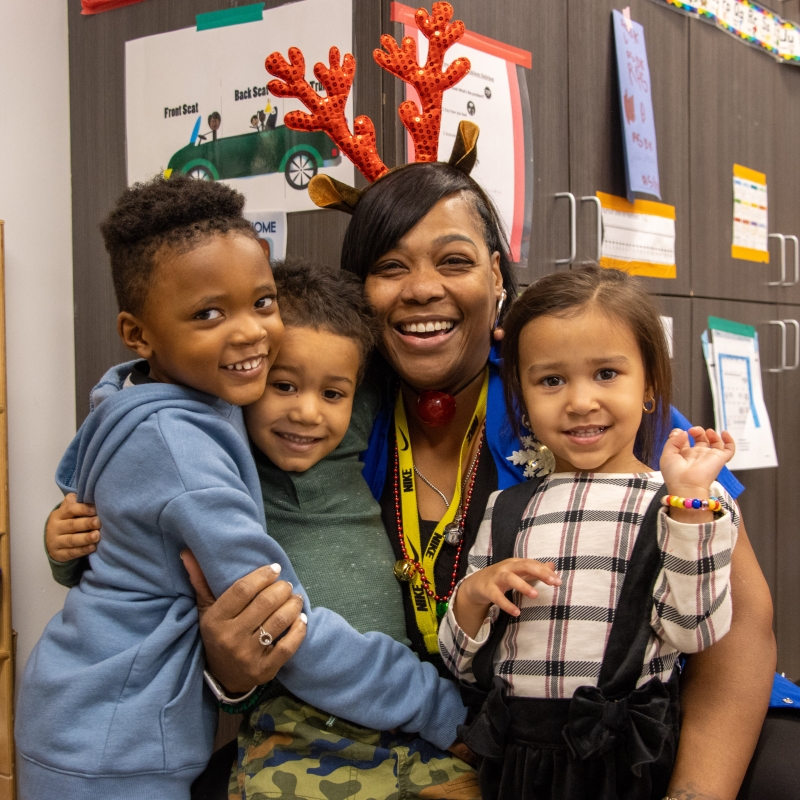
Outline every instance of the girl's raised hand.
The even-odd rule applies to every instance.
[[[561,579],[554,571],[554,564],[550,562],[544,563],[531,559],[511,558],[477,571],[463,581],[458,590],[454,607],[454,613],[460,626],[470,637],[474,637],[480,629],[491,605],[496,605],[513,616],[519,616],[520,609],[504,596],[507,591],[514,590],[532,599],[537,597],[538,593],[532,584],[540,581],[553,586],[561,586]]]
[[[704,499],[708,498],[710,485],[717,477],[721,469],[734,456],[735,446],[732,436],[726,431],[718,435],[715,430],[697,426],[690,428],[688,432],[675,428],[669,436],[662,452],[660,467],[668,492],[674,495]],[[689,434],[696,440],[693,447],[689,441]]]
[[[96,550],[96,545],[100,538],[100,521],[96,514],[94,505],[77,502],[75,492],[66,495],[60,506],[49,515],[46,525],[46,533],[45,540],[47,552],[54,561],[64,562],[90,554]]]

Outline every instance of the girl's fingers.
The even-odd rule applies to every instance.
[[[497,606],[504,611],[515,617],[519,616],[520,612],[519,608],[511,602],[499,588],[495,586],[490,594],[490,602]]]
[[[541,581],[548,584],[557,586],[561,584],[561,579],[553,569],[555,565],[551,562],[545,563],[532,559],[528,559],[514,558],[501,563],[505,571],[511,575],[519,576],[528,582],[533,581]]]

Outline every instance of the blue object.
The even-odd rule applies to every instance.
[[[770,699],[769,708],[776,708],[796,710],[800,711],[800,687],[776,672]]]
[[[634,202],[633,192],[647,193],[661,200],[656,138],[652,101],[650,76],[643,28],[641,24],[625,19],[621,12],[612,10],[623,133],[624,155],[628,201]]]
[[[79,585],[69,591],[63,610],[52,619],[26,665],[15,718],[21,798],[77,798],[186,800],[191,782],[205,767],[212,752],[217,710],[203,684],[204,660],[194,593],[179,555],[186,547],[193,551],[216,597],[238,579],[267,564],[279,563],[282,576],[303,599],[309,625],[304,642],[280,674],[282,684],[305,702],[364,726],[384,731],[397,727],[418,734],[443,749],[451,745],[466,714],[457,687],[400,643],[381,633],[359,634],[338,615],[324,608],[312,607],[284,550],[266,534],[260,482],[245,433],[241,409],[210,395],[171,384],[151,383],[121,390],[133,363],[109,371],[93,393],[91,411],[60,463],[56,477],[63,492],[75,491],[82,502],[96,503],[103,522],[103,536]]]
[[[191,135],[189,144],[194,145],[197,139],[201,125],[202,116],[198,116],[197,120],[195,124]]]

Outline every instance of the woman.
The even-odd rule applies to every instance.
[[[386,362],[386,400],[365,456],[365,475],[382,507],[384,522],[398,559],[397,573],[415,580],[404,593],[409,636],[419,656],[440,663],[430,634],[454,584],[466,569],[465,554],[473,542],[490,492],[524,480],[522,470],[508,459],[521,447],[508,430],[493,348],[506,297],[514,297],[516,287],[501,228],[490,202],[472,179],[446,164],[412,164],[389,173],[363,192],[344,240],[341,266],[360,276],[382,323],[382,354]],[[682,684],[684,714],[681,743],[669,795],[676,798],[734,798],[756,744],[769,697],[775,658],[770,595],[743,528],[733,556],[732,585],[737,600],[731,632],[716,647],[690,659]],[[234,586],[215,603],[195,572],[201,615],[201,628],[210,670],[229,691],[244,691],[272,676],[253,667],[263,650],[253,632],[265,595],[258,585]],[[449,398],[455,398],[455,413],[448,420]],[[415,496],[417,515],[407,501],[409,493]],[[408,468],[416,475],[410,493]],[[425,583],[417,576],[425,569]]]

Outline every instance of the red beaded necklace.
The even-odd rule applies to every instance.
[[[395,440],[394,459],[394,482],[393,486],[397,527],[400,546],[404,561],[412,566],[411,570],[406,574],[406,580],[410,580],[414,572],[418,571],[426,594],[437,602],[437,614],[440,618],[445,613],[454,589],[464,541],[463,531],[478,469],[478,464],[484,440],[484,432],[482,431],[478,447],[469,479],[469,483],[458,522],[462,534],[458,542],[450,584],[446,595],[437,595],[431,588],[430,583],[423,566],[419,561],[409,558],[404,540],[399,487],[399,458],[397,444]],[[439,614],[441,604],[443,608]]]

